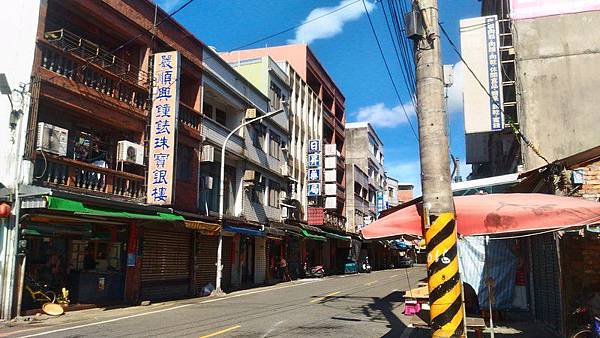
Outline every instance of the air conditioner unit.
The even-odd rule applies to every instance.
[[[281,150],[282,152],[287,153],[289,152],[289,149],[288,145],[284,143],[283,145],[282,143]]]
[[[130,141],[122,140],[117,143],[117,162],[123,162],[132,163],[140,165],[144,165],[144,147],[141,145]]]
[[[202,148],[201,158],[201,162],[214,162],[214,147],[210,145],[204,145]]]
[[[253,182],[256,180],[257,176],[257,172],[253,170],[245,170],[244,175],[244,179],[242,179],[246,182]]]
[[[68,130],[63,128],[58,127],[41,121],[38,125],[38,131],[36,144],[36,148],[43,151],[61,156],[66,156],[67,150]]]
[[[256,109],[252,108],[248,108],[250,109],[246,109],[245,119],[253,119],[257,117],[257,113]]]
[[[288,165],[282,165],[280,169],[281,169],[281,175],[285,177],[289,177],[290,176],[290,172],[289,167]]]

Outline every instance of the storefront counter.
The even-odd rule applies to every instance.
[[[80,272],[73,272],[69,275],[70,287],[70,297],[72,302],[81,303],[108,303],[123,300],[124,281],[123,274],[119,272],[112,272],[82,271]]]

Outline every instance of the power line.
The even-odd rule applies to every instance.
[[[395,92],[408,123],[418,144],[419,140],[418,135],[410,119],[395,83],[389,67],[379,40],[378,38],[373,24],[368,10],[366,5],[365,0],[362,0],[363,6],[376,42],[389,77],[392,84]]]
[[[331,11],[319,16],[301,23],[297,25],[289,27],[285,29],[267,36],[234,48],[228,51],[231,52],[242,49],[263,41],[268,40],[274,37],[288,32],[310,23],[311,23],[329,15],[333,14],[361,1],[362,0],[356,0],[343,6],[335,9]]]
[[[453,49],[465,66],[469,71],[478,83],[479,85],[490,98],[495,106],[496,105],[507,121],[509,125],[513,130],[518,137],[530,148],[531,148],[534,153],[548,164],[549,162],[541,153],[526,137],[517,127],[509,115],[505,113],[498,100],[494,99],[494,98],[463,57],[461,53],[446,31],[441,23],[438,23],[443,34],[446,38]]]

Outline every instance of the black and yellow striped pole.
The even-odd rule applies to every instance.
[[[464,336],[464,317],[463,302],[461,294],[462,289],[459,270],[457,247],[457,239],[455,218],[453,212],[446,212],[437,216],[429,216],[429,227],[425,233],[428,253],[427,260],[428,283],[430,311],[430,325],[433,337],[459,337]]]
[[[454,206],[451,187],[450,163],[443,72],[439,34],[438,17],[438,0],[413,0],[413,16],[421,19],[412,21],[422,25],[423,30],[407,27],[407,32],[415,32],[409,37],[414,40],[415,48],[417,113],[419,124],[419,137],[421,172],[423,199],[423,224],[428,253],[427,266],[430,309],[430,326],[433,337],[465,337],[462,289],[458,266],[457,237]]]

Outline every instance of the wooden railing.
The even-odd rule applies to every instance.
[[[101,93],[126,103],[131,106],[142,110],[146,109],[148,95],[144,88],[136,84],[126,82],[116,74],[112,73],[110,68],[104,68],[89,62],[73,53],[61,49],[40,39],[38,45],[41,50],[42,59],[41,66],[46,69],[74,81],[85,85]]]
[[[38,152],[34,172],[34,177],[37,182],[43,185],[50,186],[60,186],[83,192],[99,193],[118,196],[126,198],[139,199],[145,197],[145,187],[144,177],[142,176],[106,168],[99,167],[92,164],[53,155],[46,153],[42,154]]]
[[[201,113],[197,111],[186,105],[180,102],[179,117],[179,122],[198,131],[201,131],[201,124],[202,118]]]

